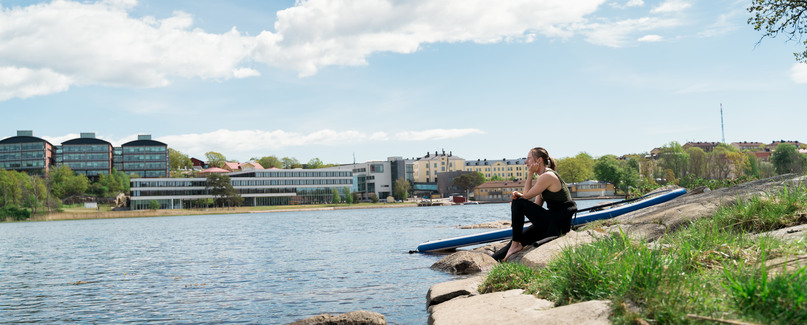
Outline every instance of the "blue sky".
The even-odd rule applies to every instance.
[[[804,133],[807,66],[793,60],[800,43],[781,38],[760,40],[761,34],[746,23],[748,0],[476,1],[465,0],[235,1],[0,1],[0,137],[14,136],[17,130],[33,130],[35,135],[57,144],[89,131],[117,146],[146,133],[191,156],[200,157],[207,151],[221,152],[229,159],[244,161],[257,156],[294,157],[303,162],[316,157],[327,163],[379,160],[392,156],[418,157],[441,149],[467,159],[523,158],[530,147],[543,146],[556,158],[587,152],[594,156],[647,152],[672,141],[721,141],[720,104],[724,108],[725,141],[807,140]]]

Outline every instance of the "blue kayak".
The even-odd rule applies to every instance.
[[[654,196],[629,203],[613,208],[585,213],[578,214],[573,220],[573,226],[579,225],[602,219],[608,219],[631,212],[665,202],[678,197],[686,193],[686,189],[677,189]],[[450,249],[467,246],[488,243],[503,240],[512,237],[512,228],[507,228],[481,233],[446,239],[425,242],[418,245],[417,252],[425,252]],[[525,229],[531,224],[527,223]]]

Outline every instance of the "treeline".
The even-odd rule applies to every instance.
[[[256,157],[251,158],[250,160],[258,163],[265,169],[275,168],[282,169],[294,169],[298,168],[311,169],[338,166],[338,164],[331,164],[322,162],[319,158],[313,158],[304,164],[293,157],[285,157],[279,158],[271,154],[270,156]],[[187,169],[191,169],[193,165],[189,156],[175,149],[169,148],[169,166],[172,171]],[[204,154],[207,163],[212,167],[223,167],[226,162],[238,162],[238,161],[227,159],[226,156],[218,152],[211,151]]]
[[[0,169],[0,219],[10,217],[16,220],[24,220],[43,211],[52,211],[61,208],[63,200],[72,196],[113,197],[119,193],[128,193],[130,189],[129,176],[114,169],[111,175],[99,175],[98,179],[92,182],[84,175],[75,173],[67,166],[63,165],[53,169],[45,176],[33,175],[23,172]]]
[[[650,157],[646,155],[629,155],[621,158],[613,155],[606,155],[596,159],[585,153],[581,153],[576,156],[558,160],[558,171],[566,182],[580,182],[592,179],[613,183],[618,190],[625,194],[639,195],[660,186],[671,184],[692,188],[700,186],[721,187],[751,180],[789,173],[803,174],[807,168],[807,156],[799,152],[797,147],[788,143],[779,144],[772,154],[769,161],[760,161],[752,151],[741,151],[727,144],[719,144],[709,153],[698,147],[683,148],[678,142],[672,142],[662,147],[657,157]]]

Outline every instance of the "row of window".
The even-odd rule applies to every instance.
[[[110,152],[110,145],[63,145],[62,148],[62,152],[68,153],[87,152]]]
[[[95,154],[62,154],[62,160],[65,161],[88,160],[107,160],[107,162],[111,158],[109,154],[100,154],[95,153]]]
[[[246,177],[261,177],[266,178],[289,177],[313,177],[317,178],[330,177],[351,177],[353,172],[347,171],[256,171],[258,172],[236,175],[232,175],[231,178]]]
[[[62,164],[69,167],[73,170],[90,169],[109,169],[109,161],[104,161],[100,162],[66,162]]]
[[[40,142],[38,143],[32,143],[10,144],[0,145],[0,152],[9,152],[35,150],[44,150],[46,143]]]
[[[204,180],[199,181],[183,180],[159,181],[146,181],[138,180],[131,183],[132,188],[155,187],[205,187],[208,183]]]
[[[274,180],[244,180],[232,179],[231,184],[235,187],[275,186],[290,185],[352,185],[352,179],[296,179]],[[149,187],[153,188],[166,187],[204,187],[207,185],[206,181],[132,181],[132,188],[145,188]]]
[[[492,171],[514,171],[512,170],[521,171],[523,167],[515,167],[515,169],[512,167],[493,167]],[[465,169],[468,171],[491,171],[491,167],[479,168],[474,168],[473,167]]]
[[[323,188],[314,190],[299,191],[294,195],[263,197],[255,197],[245,198],[244,203],[245,206],[265,206],[280,205],[303,204],[330,203],[332,196],[332,189]],[[196,208],[208,206],[208,200],[204,199],[173,199],[147,200],[131,200],[131,208],[134,210],[150,209],[152,202],[157,202],[162,209]]]
[[[124,163],[123,165],[125,170],[151,169],[167,169],[167,166],[165,162],[159,162],[155,163]]]
[[[6,169],[23,168],[44,168],[45,164],[43,160],[39,160],[35,161],[16,161],[4,162],[0,162],[0,168]]]
[[[163,154],[164,155],[156,154],[148,154],[144,155],[128,155],[124,156],[124,161],[158,161],[165,161],[167,157]]]
[[[123,153],[125,154],[140,153],[165,153],[166,151],[166,147],[164,146],[152,146],[140,147],[136,147],[126,146],[128,147],[123,147]]]
[[[288,194],[311,195],[332,195],[332,188],[314,188],[300,189],[292,187],[286,187],[282,188],[252,188],[236,189],[239,195],[250,194]],[[166,189],[164,190],[132,190],[132,196],[141,198],[148,197],[171,196],[207,196],[212,195],[211,189]]]
[[[5,153],[0,153],[0,161],[15,160],[19,160],[24,159],[22,160],[39,159],[44,159],[44,154],[43,150],[38,152],[27,152]]]

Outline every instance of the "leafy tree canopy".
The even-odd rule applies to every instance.
[[[771,157],[771,161],[776,169],[777,174],[794,173],[803,173],[807,164],[807,159],[804,155],[799,153],[797,147],[789,143],[781,143],[776,148]]]
[[[222,154],[218,152],[215,152],[211,151],[204,154],[208,164],[213,167],[219,167],[219,168],[223,167],[225,162],[227,162],[227,161],[226,157]]]
[[[275,168],[283,168],[283,163],[275,156],[263,156],[265,157],[258,158],[254,158],[251,160],[257,161],[260,165],[266,169]]]
[[[393,187],[393,193],[394,197],[398,200],[407,200],[411,186],[409,182],[403,178],[399,178],[394,182]]]
[[[807,34],[807,1],[801,0],[752,0],[752,3],[748,10],[753,16],[748,19],[747,23],[753,26],[755,30],[764,32],[762,38],[767,37],[774,38],[782,34],[786,35],[787,40],[796,40],[801,41],[805,47],[804,51],[794,53],[796,60],[800,62],[807,63],[807,37],[802,42],[803,34]]]
[[[295,158],[291,157],[283,157],[281,160],[283,169],[289,169],[302,168],[302,164]]]
[[[187,169],[192,168],[193,165],[191,161],[189,156],[186,155],[181,152],[171,148],[169,148],[169,165],[171,170]]]

